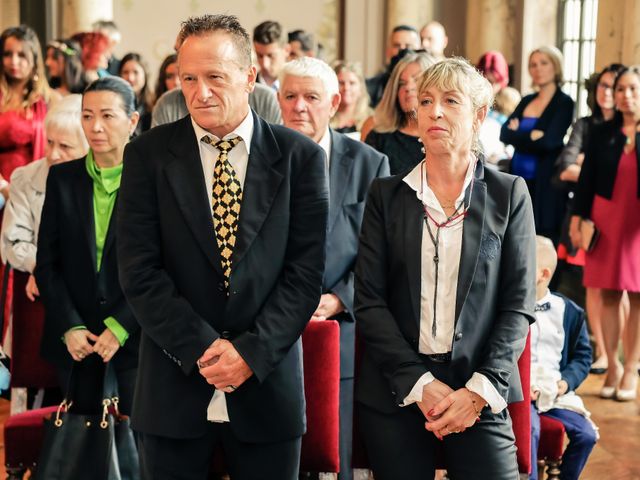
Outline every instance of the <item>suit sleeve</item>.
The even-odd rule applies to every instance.
[[[572,325],[571,331],[565,332],[566,335],[570,335],[568,358],[567,365],[560,371],[562,379],[566,381],[570,391],[575,390],[587,377],[591,365],[592,351],[587,331],[584,311],[580,310],[575,313],[575,320]]]
[[[38,287],[47,312],[47,319],[56,322],[57,332],[61,336],[71,328],[84,326],[84,322],[74,304],[61,273],[61,235],[60,188],[59,171],[54,167],[50,170],[47,180],[47,185],[40,226],[36,262],[35,275]]]
[[[289,180],[291,185],[289,232],[284,261],[279,279],[255,320],[255,327],[249,331],[242,333],[232,340],[233,345],[249,366],[259,381],[263,381],[289,351],[301,334],[318,305],[322,288],[325,258],[325,242],[328,217],[328,191],[324,151],[318,149],[303,162],[299,162],[299,168]],[[303,155],[309,151],[298,154]]]
[[[591,212],[596,190],[596,179],[598,171],[597,164],[598,160],[595,147],[598,141],[602,141],[601,137],[599,136],[594,138],[594,141],[589,140],[585,151],[585,156],[578,181],[575,191],[575,196],[573,204],[573,214],[581,217],[588,220],[591,216]]]
[[[219,335],[202,317],[195,312],[187,300],[179,293],[164,266],[156,188],[151,170],[152,165],[139,150],[135,142],[127,145],[118,202],[117,242],[120,280],[124,294],[135,317],[144,331],[158,346],[179,359],[179,364],[186,375],[190,374],[197,360]]]
[[[390,289],[388,271],[388,257],[393,246],[388,244],[385,232],[388,223],[391,219],[385,218],[380,182],[376,179],[371,186],[365,210],[355,272],[355,313],[358,324],[358,331],[369,353],[379,367],[382,374],[389,384],[397,405],[402,405],[416,383],[427,371],[419,355],[412,347],[402,333],[387,303],[387,293]]]
[[[494,294],[498,296],[497,315],[484,349],[484,355],[476,371],[484,375],[504,399],[508,400],[509,381],[512,374],[517,373],[517,360],[524,349],[530,323],[536,321],[533,313],[535,301],[536,255],[535,230],[531,202],[524,180],[519,177],[514,180],[511,193],[510,211],[502,248],[499,288]]]
[[[345,308],[348,314],[345,318],[350,318],[353,322],[355,319],[353,308],[354,308],[354,274],[355,260],[354,263],[345,276],[332,287],[329,290],[333,293],[338,296]],[[378,178],[390,176],[389,163],[386,155],[380,155],[380,161],[373,179]]]
[[[588,131],[588,123],[587,119],[583,117],[576,121],[573,127],[568,141],[562,152],[557,159],[556,164],[557,174],[561,173],[570,166],[575,164],[578,156],[584,151],[585,146],[585,136]]]

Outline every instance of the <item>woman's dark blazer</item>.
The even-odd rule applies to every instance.
[[[556,92],[536,123],[535,129],[543,131],[545,136],[533,142],[530,137],[530,132],[515,131],[508,128],[509,122],[515,118],[522,120],[524,110],[531,101],[537,97],[538,93],[525,96],[508,119],[503,125],[501,130],[500,139],[503,143],[512,145],[517,152],[535,155],[538,159],[536,170],[534,200],[534,215],[537,231],[542,232],[558,232],[564,216],[566,197],[566,191],[562,189],[551,188],[551,180],[555,172],[555,163],[563,148],[565,135],[572,121],[574,105],[573,100],[558,87]]]
[[[41,350],[44,357],[61,367],[70,366],[71,357],[61,339],[66,331],[75,326],[85,325],[93,334],[100,335],[106,327],[102,321],[112,315],[130,335],[125,344],[116,354],[112,361],[117,370],[137,367],[139,327],[124,297],[119,283],[116,242],[116,223],[117,207],[113,210],[103,252],[101,269],[97,273],[96,262],[96,249],[93,201],[93,182],[86,170],[84,158],[50,167],[39,235],[35,273],[37,283],[45,308],[45,323]]]
[[[464,221],[461,260],[455,301],[455,324],[449,385],[454,389],[462,388],[475,371],[484,374],[507,403],[523,399],[516,361],[524,348],[529,326],[534,320],[535,286],[535,234],[531,204],[526,184],[521,178],[487,169],[480,160],[477,164],[468,214]],[[427,371],[424,358],[419,352],[421,277],[421,248],[424,223],[424,210],[414,191],[403,180],[404,174],[373,181],[366,204],[355,274],[355,316],[364,351],[357,382],[356,397],[358,401],[384,413],[393,413],[403,401],[419,378]]]
[[[620,121],[615,119],[593,127],[585,152],[585,156],[576,190],[573,213],[583,218],[590,218],[594,198],[596,194],[607,199],[611,199],[621,156],[626,142],[626,136],[622,133]],[[640,199],[640,153],[638,145],[640,145],[640,133],[636,133],[636,159],[638,163],[637,195]]]

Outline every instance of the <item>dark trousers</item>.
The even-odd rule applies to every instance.
[[[351,465],[352,455],[353,419],[354,383],[354,378],[345,378],[340,380],[339,428],[339,444],[340,466],[340,471],[338,475],[339,480],[352,480],[353,476],[353,470]]]
[[[205,436],[193,439],[175,439],[138,432],[138,448],[140,456],[142,480],[204,480],[208,478],[214,450],[219,445],[223,447],[225,464],[232,480],[297,480],[300,460],[301,437],[274,443],[249,443],[238,440],[233,433],[229,423],[211,423]]]
[[[536,409],[532,402],[531,407],[531,425],[532,429],[531,440],[532,470],[530,480],[538,480],[537,461],[537,455],[540,437],[540,415],[546,416],[561,421],[570,440],[562,457],[560,480],[578,480],[597,439],[597,435],[591,424],[584,416],[572,411],[561,409],[552,409],[541,414]]]
[[[360,404],[358,408],[363,437],[370,463],[376,480],[414,480],[433,479],[436,467],[442,462],[452,480],[518,480],[515,440],[507,408],[498,414],[493,414],[487,409],[483,410],[480,421],[462,433],[447,435],[442,442],[424,428],[425,418],[415,405],[399,408],[392,414],[380,412]]]
[[[73,392],[74,412],[89,414],[102,411],[103,390],[104,384],[103,378],[105,365],[100,357],[96,354],[91,354],[82,361],[74,364],[74,372],[76,385],[75,392]],[[119,404],[119,412],[130,417],[131,413],[137,372],[137,368],[124,370],[114,370],[116,385],[111,386],[113,392],[118,392]],[[67,366],[57,368],[59,382],[63,395],[69,394],[69,381],[71,377],[72,360]]]

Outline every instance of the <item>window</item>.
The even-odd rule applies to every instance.
[[[576,101],[576,113],[578,117],[589,115],[589,109],[587,105],[587,92],[584,86],[584,80],[589,78],[593,72],[595,64],[595,41],[597,21],[598,0],[560,0],[560,20],[561,31],[559,36],[561,48],[564,56],[564,71],[565,83],[562,89]]]

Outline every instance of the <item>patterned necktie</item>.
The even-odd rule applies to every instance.
[[[215,147],[220,152],[215,165],[212,189],[212,208],[215,234],[221,255],[221,262],[225,280],[225,286],[228,294],[228,290],[232,264],[231,258],[235,244],[242,198],[242,188],[233,167],[228,160],[228,154],[242,139],[238,136],[228,139],[224,139],[216,142],[209,136],[204,136],[202,141]]]

